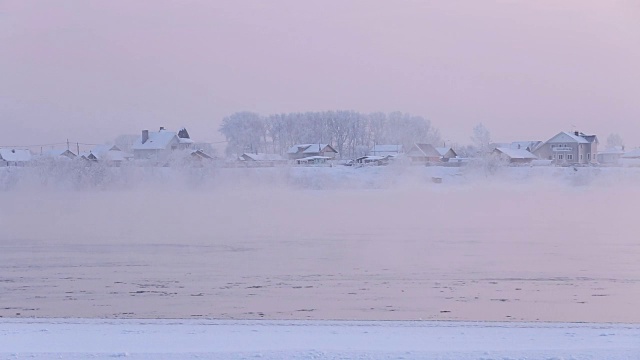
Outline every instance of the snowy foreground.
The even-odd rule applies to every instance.
[[[575,323],[432,322],[286,321],[213,321],[191,320],[104,320],[60,319],[3,319],[0,325],[0,359],[34,358],[39,359],[61,358],[66,359],[109,359],[123,357],[134,359],[193,359],[204,358],[227,359],[259,358],[268,359],[307,359],[312,358],[335,359],[638,359],[640,355],[640,325]]]

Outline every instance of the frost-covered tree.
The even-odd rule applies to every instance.
[[[624,145],[624,142],[622,138],[619,134],[615,133],[611,133],[608,137],[607,139],[607,143],[606,144],[607,148],[610,148]]]
[[[240,112],[224,118],[220,131],[228,140],[227,153],[236,155],[245,152],[266,152],[283,154],[291,145],[305,143],[325,143],[332,144],[344,159],[360,155],[375,144],[400,144],[408,148],[415,142],[436,144],[440,142],[439,131],[431,126],[430,121],[422,117],[400,112],[396,112],[388,114],[380,113],[364,114],[353,111],[324,111],[318,112],[275,114],[264,117],[250,112]]]
[[[227,149],[227,154],[241,154],[245,152],[255,152],[264,151],[264,140],[266,132],[265,122],[258,114],[250,112],[239,112],[223,119],[220,131],[226,138],[228,142]]]
[[[491,142],[491,135],[489,130],[481,123],[478,123],[473,129],[473,134],[471,137],[472,143],[475,148],[477,152],[485,153],[488,149]]]

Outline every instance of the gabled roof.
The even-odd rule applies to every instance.
[[[282,157],[282,156],[278,154],[274,154],[258,153],[259,154],[251,153],[245,153],[241,155],[242,160],[263,161],[286,161],[286,159]]]
[[[338,153],[331,145],[327,144],[296,144],[289,148],[287,152],[289,154],[295,154],[301,152],[305,154],[317,153],[322,151],[326,151],[326,148],[333,152]]]
[[[582,136],[578,135],[573,134],[575,133],[565,132],[561,132],[556,135],[547,141],[546,143],[557,143],[555,142],[564,143],[569,142],[586,144],[590,143],[587,139]]]
[[[457,153],[450,147],[437,147],[436,150],[441,156],[445,156],[447,153],[452,152],[455,158],[456,155],[457,157]]]
[[[9,149],[5,148],[0,150],[0,158],[8,162],[26,162],[30,161],[32,157],[30,151],[26,149]]]
[[[535,150],[542,142],[543,141],[515,141],[510,144],[509,148],[514,149],[523,149],[531,151]]]
[[[62,157],[69,158],[75,158],[76,154],[69,150],[65,149],[53,149],[43,152],[42,155],[43,157],[54,158]]]
[[[535,155],[528,151],[523,149],[514,149],[502,147],[497,147],[494,151],[504,155],[511,159],[538,159]]]
[[[429,144],[424,144],[416,143],[411,149],[408,154],[410,156],[414,156],[437,157],[441,157],[440,153],[439,153],[433,145]]]
[[[157,132],[153,132],[149,131],[149,136],[148,140],[144,143],[142,143],[142,136],[138,137],[132,146],[132,150],[164,150],[168,148],[172,141],[179,141],[176,133],[169,131],[165,130],[161,130]]]
[[[209,159],[213,159],[213,157],[206,153],[202,150],[200,149],[195,150],[191,151],[191,155],[198,158]]]
[[[93,148],[92,148],[90,152],[98,156],[102,155],[110,151],[121,151],[121,149],[115,145],[101,144],[103,145],[97,145]]]

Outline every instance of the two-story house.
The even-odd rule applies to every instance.
[[[560,165],[593,164],[597,162],[597,147],[599,142],[596,135],[588,135],[577,131],[572,133],[568,132],[561,132],[540,145],[532,152],[541,159],[552,160],[553,164]]]
[[[133,143],[132,148],[134,159],[144,159],[163,160],[174,150],[181,150],[190,149],[193,143],[185,129],[180,130],[178,133],[166,130],[164,127],[160,127],[159,131],[155,132],[151,132],[147,130],[142,130],[141,136]]]

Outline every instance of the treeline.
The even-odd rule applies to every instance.
[[[387,114],[381,112],[366,114],[353,111],[324,111],[314,112],[279,114],[264,116],[251,112],[238,112],[224,118],[220,130],[228,142],[226,152],[230,155],[237,155],[247,152],[285,154],[288,148],[294,144],[315,143],[327,143],[333,145],[343,158],[350,158],[363,155],[375,144],[401,144],[407,149],[416,142],[437,144],[441,142],[438,129],[432,127],[430,121],[422,117],[400,112],[394,112]]]

